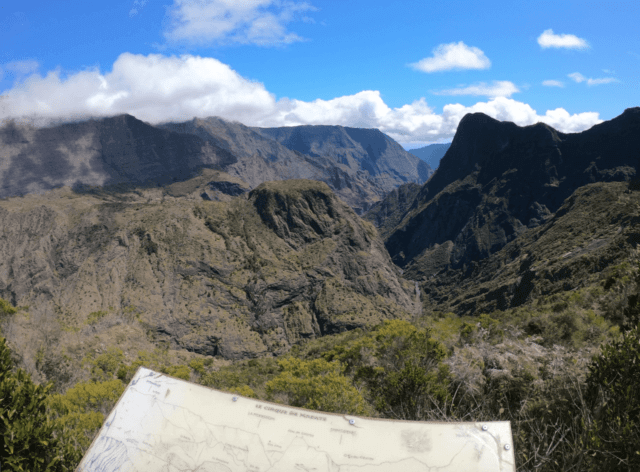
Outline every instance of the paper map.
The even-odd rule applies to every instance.
[[[285,406],[226,393],[174,378],[140,367],[136,374],[112,411],[79,466],[76,472],[390,472],[481,472],[515,472],[510,422],[466,423],[446,423],[385,420],[333,414]]]

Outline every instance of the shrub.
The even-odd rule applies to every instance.
[[[3,470],[26,472],[57,471],[67,470],[66,461],[57,439],[54,436],[54,424],[48,412],[46,400],[52,385],[36,385],[22,368],[14,372],[9,350],[4,339],[0,337],[0,460]]]
[[[640,328],[638,326],[623,334],[622,338],[604,346],[600,354],[594,358],[589,368],[586,397],[594,414],[594,419],[589,429],[589,445],[595,470],[640,470],[640,394]]]
[[[323,411],[359,415],[367,414],[366,402],[347,377],[343,376],[344,366],[338,361],[329,362],[323,359],[316,359],[308,361],[290,357],[278,361],[282,373],[266,384],[266,390],[270,399],[278,399],[289,405]]]

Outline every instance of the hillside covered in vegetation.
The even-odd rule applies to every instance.
[[[139,366],[240,395],[329,412],[417,421],[511,421],[518,471],[631,471],[640,469],[640,268],[640,187],[636,178],[638,149],[632,135],[639,115],[636,108],[585,133],[601,143],[600,158],[575,135],[561,135],[545,125],[521,128],[472,116],[461,129],[433,177],[425,185],[409,184],[392,192],[362,219],[324,183],[308,180],[265,182],[251,190],[238,178],[208,168],[189,180],[163,185],[56,189],[42,194],[0,200],[0,408],[3,470],[72,471]],[[524,170],[532,168],[542,176],[529,200],[517,206]],[[618,145],[598,135],[620,133]],[[570,156],[585,168],[564,166]],[[458,159],[468,159],[467,174]],[[526,158],[514,159],[526,148]]]

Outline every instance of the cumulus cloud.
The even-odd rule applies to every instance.
[[[579,49],[586,49],[590,47],[586,40],[570,34],[554,34],[552,29],[547,29],[537,39],[539,45],[543,48],[556,48]]]
[[[588,78],[584,76],[579,72],[575,72],[568,75],[571,79],[578,83],[586,82],[588,86],[604,84],[616,82],[620,82],[616,78],[610,77],[592,79],[594,78]]]
[[[180,57],[152,54],[147,56],[124,53],[114,63],[111,72],[103,73],[95,69],[66,74],[64,79],[60,70],[50,71],[45,77],[36,74],[5,92],[0,101],[0,119],[15,118],[40,125],[61,119],[83,119],[129,113],[146,122],[186,121],[196,117],[218,116],[224,119],[238,121],[250,126],[272,127],[311,124],[325,124],[380,129],[403,145],[420,145],[451,140],[462,117],[467,113],[482,112],[497,119],[527,125],[542,121],[563,132],[578,132],[600,122],[598,113],[590,112],[571,115],[563,109],[549,110],[540,115],[527,104],[502,96],[467,107],[460,104],[447,104],[439,114],[422,98],[398,108],[391,108],[383,100],[379,91],[370,90],[326,100],[305,101],[283,98],[278,100],[260,83],[246,79],[228,66],[213,58],[185,55]]]
[[[230,43],[253,44],[263,46],[276,46],[305,40],[296,34],[288,31],[286,25],[301,16],[301,20],[310,23],[313,19],[302,13],[318,10],[309,3],[275,0],[175,0],[169,11],[170,23],[164,34],[169,41],[185,41],[193,43]]]
[[[32,75],[19,86],[5,92],[4,99],[0,104],[0,115],[25,116],[34,114],[44,119],[61,116],[79,118],[86,116],[100,116],[129,113],[147,121],[190,119],[194,116],[236,116],[239,121],[259,117],[273,109],[275,101],[273,95],[267,92],[262,84],[245,79],[227,65],[215,59],[192,56],[173,57],[153,54],[147,56],[122,53],[115,62],[111,72],[103,75],[96,69],[67,74],[67,79],[62,79],[60,70],[51,71],[44,77]]]
[[[450,95],[454,96],[459,95],[463,95],[486,96],[492,98],[499,97],[497,96],[509,97],[514,93],[521,91],[510,81],[493,81],[493,84],[489,85],[483,82],[470,86],[444,90],[433,92],[436,95]]]
[[[469,47],[461,41],[457,43],[441,44],[432,51],[434,56],[422,59],[416,63],[408,64],[414,69],[429,73],[433,72],[449,70],[476,69],[486,69],[490,67],[491,63],[482,50],[476,47]]]
[[[546,80],[542,82],[543,87],[544,86],[553,87],[564,87],[564,83],[562,81],[554,80]]]

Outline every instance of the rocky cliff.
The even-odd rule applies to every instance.
[[[282,353],[301,340],[379,323],[384,319],[412,317],[420,310],[413,286],[400,278],[373,226],[361,219],[323,183],[299,180],[266,183],[237,197],[221,194],[222,201],[204,201],[195,197],[212,181],[213,176],[202,176],[162,189],[110,192],[103,190],[80,194],[66,187],[43,194],[0,200],[0,296],[15,305],[30,307],[22,318],[3,319],[3,331],[18,349],[24,365],[35,364],[38,350],[47,346],[47,356],[54,364],[82,358],[88,350],[111,344],[131,351],[144,340],[179,351],[235,359]]]
[[[88,186],[107,186],[119,184],[131,184],[164,185],[194,177],[201,168],[222,168],[233,163],[238,159],[230,153],[197,137],[156,128],[129,115],[121,115],[116,117],[65,124],[47,128],[35,128],[10,122],[0,128],[0,197],[5,197],[40,192],[63,186],[79,187]]]
[[[640,192],[625,182],[600,182],[580,187],[541,225],[526,232],[483,260],[473,261],[463,268],[455,269],[450,268],[436,276],[425,277],[420,283],[426,310],[452,311],[460,315],[473,315],[518,307],[553,294],[588,288],[596,293],[604,270],[615,274],[615,267],[625,265],[637,259],[640,240]],[[611,311],[619,317],[623,314],[619,307]]]
[[[521,127],[509,122],[500,122],[480,113],[466,115],[461,122],[451,146],[434,175],[420,190],[396,227],[387,238],[386,245],[395,262],[408,270],[412,277],[427,277],[449,268],[459,268],[489,256],[523,233],[542,224],[559,209],[565,200],[579,187],[596,182],[628,181],[636,178],[640,154],[640,108],[632,108],[613,120],[599,124],[581,133],[563,134],[544,124]]]
[[[253,128],[259,133],[275,140],[290,149],[315,158],[322,157],[329,158],[350,176],[355,176],[365,171],[385,193],[390,191],[405,183],[411,182],[422,183],[429,179],[433,171],[426,163],[403,149],[399,144],[377,129],[365,129],[336,126],[308,126],[278,127],[276,128]]]
[[[160,126],[161,128],[197,136],[216,147],[220,147],[235,156],[237,160],[225,164],[222,168],[225,172],[242,179],[252,187],[266,181],[297,179],[310,179],[326,182],[335,193],[358,213],[365,211],[373,204],[384,197],[387,187],[383,186],[360,167],[353,169],[339,165],[329,157],[319,154],[310,155],[286,147],[257,128],[250,128],[240,123],[227,121],[214,117],[198,119],[182,123],[167,123]]]

